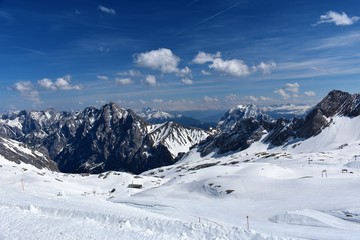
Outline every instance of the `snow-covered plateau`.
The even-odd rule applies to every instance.
[[[108,172],[94,175],[84,174],[67,174],[36,168],[29,164],[11,162],[0,156],[0,173],[1,177],[0,198],[0,239],[164,239],[332,239],[336,240],[360,239],[360,136],[356,128],[360,123],[360,117],[342,117],[338,116],[333,118],[332,123],[319,134],[311,138],[284,146],[270,148],[261,141],[253,143],[248,149],[219,155],[214,152],[204,157],[194,148],[183,158],[173,165],[150,170],[140,175],[134,175],[122,172]]]

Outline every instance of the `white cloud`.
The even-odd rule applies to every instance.
[[[286,99],[290,98],[290,95],[289,94],[284,91],[286,90],[280,89],[276,90],[273,92],[279,94],[282,98]]]
[[[234,76],[246,76],[250,74],[249,67],[241,60],[236,59],[230,60],[224,60],[220,58],[216,58],[210,66],[209,64],[209,67],[223,73],[228,74]]]
[[[134,55],[135,63],[139,66],[148,68],[161,71],[163,73],[177,73],[181,70],[178,69],[178,64],[180,60],[170,49],[162,48],[160,48],[160,49]]]
[[[116,13],[116,11],[114,9],[105,7],[106,6],[99,5],[98,8],[99,10],[105,13],[115,15]]]
[[[97,49],[101,52],[108,53],[112,50],[108,47],[104,46],[101,46]]]
[[[9,13],[4,11],[1,11],[0,9],[0,18],[6,19],[6,20],[10,21],[14,20],[13,16]]]
[[[25,92],[24,92],[20,95],[26,99],[38,104],[43,102],[40,99],[39,92],[34,90],[31,91]]]
[[[253,96],[249,96],[247,97],[250,101],[257,102],[258,100],[259,99]]]
[[[162,99],[153,99],[152,102],[155,103],[159,104],[164,103],[164,100]]]
[[[222,53],[218,52],[215,54],[211,54],[203,52],[200,51],[195,57],[192,61],[193,63],[198,64],[204,64],[208,62],[213,62],[215,58],[220,58]]]
[[[56,85],[57,89],[64,90],[80,90],[82,88],[81,85],[72,85],[70,84],[71,80],[71,76],[69,75],[64,76],[66,77],[57,78],[55,82],[55,87]]]
[[[16,82],[14,85],[14,89],[19,92],[22,93],[22,92],[31,91],[33,88],[32,83],[29,81],[19,81],[21,82]]]
[[[147,85],[151,86],[155,86],[157,85],[157,81],[155,76],[151,75],[147,75],[144,81]]]
[[[290,83],[287,83],[285,86],[285,90],[286,90],[293,93],[298,93],[299,91],[300,85],[297,83],[292,83],[294,84]]]
[[[186,67],[178,71],[177,76],[184,77],[188,75],[191,75],[192,71],[191,70],[187,65]]]
[[[225,96],[225,100],[232,102],[238,102],[240,99],[238,95],[236,94],[229,94]]]
[[[211,72],[209,72],[205,70],[201,70],[201,72],[202,74],[207,76],[211,75]]]
[[[203,97],[203,100],[208,103],[218,102],[219,101],[218,98],[214,97],[215,98],[212,97],[207,96]]]
[[[295,82],[296,83],[289,83],[285,84],[284,88],[280,89],[279,89],[273,92],[279,94],[283,99],[296,98],[300,97],[299,92],[300,85],[299,84]]]
[[[260,71],[264,74],[269,74],[272,72],[270,71],[276,68],[276,66],[277,66],[275,62],[271,62],[265,63],[266,62],[262,62],[258,65],[257,66],[253,66],[253,70],[256,71]]]
[[[265,101],[269,101],[273,99],[266,97],[262,96],[258,97],[252,96],[245,96],[244,99],[249,101],[256,102]]]
[[[130,77],[140,76],[141,74],[139,71],[135,70],[128,70],[130,71],[120,72],[119,71],[118,75],[125,76],[132,76]]]
[[[102,75],[97,75],[97,79],[106,81],[107,80],[109,79],[108,76]]]
[[[28,100],[38,104],[41,103],[39,92],[33,89],[33,86],[31,82],[29,81],[19,81],[21,82],[16,82],[13,87],[13,89],[19,92],[22,97]]]
[[[268,101],[272,100],[272,99],[268,97],[261,96],[258,98],[262,101]]]
[[[321,24],[324,23],[334,23],[335,25],[342,26],[351,25],[360,20],[360,17],[356,16],[350,17],[344,12],[340,13],[338,13],[334,11],[328,11],[325,15],[321,15],[320,18],[320,19],[315,25]]]
[[[128,78],[117,78],[115,79],[115,83],[116,83],[120,85],[129,85],[133,83],[132,79]]]
[[[313,91],[306,91],[304,94],[307,96],[312,97],[312,96],[316,96],[316,93]]]
[[[70,84],[71,80],[71,76],[70,75],[66,75],[66,76],[59,78],[58,77],[54,83],[51,79],[49,79],[45,78],[41,80],[38,81],[38,85],[46,89],[51,90],[78,90],[82,89],[82,86],[80,85],[72,85]]]
[[[51,90],[56,90],[56,87],[52,81],[52,80],[45,78],[43,79],[38,81],[38,83],[41,87]]]
[[[192,80],[188,78],[185,78],[181,80],[182,83],[186,85],[192,85],[193,84],[193,80]]]

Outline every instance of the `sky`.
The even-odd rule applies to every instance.
[[[334,88],[352,93],[360,93],[360,2],[353,0],[342,1],[278,0],[168,0],[151,1],[139,0],[126,1],[68,0],[58,1],[0,0],[0,112],[28,109],[39,109],[54,108],[58,110],[74,110],[92,106],[99,107],[108,102],[114,102],[123,107],[137,110],[147,107],[171,111],[218,109],[227,109],[239,104],[253,103],[259,105],[282,104],[315,104]]]

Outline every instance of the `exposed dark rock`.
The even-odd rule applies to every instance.
[[[219,123],[218,130],[219,128],[219,133],[208,138],[199,144],[199,150],[202,157],[216,150],[218,154],[223,154],[232,151],[240,151],[248,148],[254,142],[259,141],[266,132],[271,129],[275,122],[270,117],[263,113],[253,105],[249,105],[247,106],[237,106],[226,113]]]
[[[131,110],[123,109],[113,103],[109,103],[98,109],[91,107],[72,113],[63,112],[59,113],[52,110],[40,111],[23,111],[13,114],[3,115],[0,124],[0,136],[17,140],[27,144],[35,149],[40,149],[57,162],[60,170],[64,172],[77,173],[85,172],[96,173],[113,170],[120,170],[138,173],[154,168],[174,163],[178,152],[169,149],[172,143],[181,144],[185,146],[196,144],[207,136],[203,130],[189,128],[185,128],[177,124],[165,124],[153,127],[154,131],[149,134],[148,130],[149,124]]]
[[[274,128],[265,141],[266,142],[276,146],[284,145],[294,139],[307,139],[320,133],[325,128],[329,126],[332,121],[332,117],[338,116],[354,117],[360,115],[360,94],[351,94],[337,90],[333,90],[307,114],[304,119],[296,118],[289,120],[282,119],[277,122]]]
[[[209,137],[204,141],[200,143],[198,148],[202,156],[204,156],[215,151],[219,154],[223,154],[232,151],[240,151],[249,147],[252,143],[260,140],[265,132],[269,132],[263,142],[269,144],[269,147],[278,146],[289,144],[299,140],[306,139],[319,134],[322,130],[330,125],[334,116],[354,117],[360,115],[360,94],[350,94],[342,91],[334,90],[329,93],[325,98],[309,111],[307,115],[303,118],[286,119],[282,118],[274,121],[268,116],[252,105],[246,106],[238,106],[228,111],[219,123],[218,128],[219,132],[215,135]]]
[[[15,163],[19,164],[21,163],[30,164],[40,169],[44,168],[55,171],[58,171],[58,168],[55,162],[51,160],[47,154],[43,152],[32,150],[29,147],[22,143],[11,140],[8,140],[0,137],[0,155],[9,161],[15,162]]]

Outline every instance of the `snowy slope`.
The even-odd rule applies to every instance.
[[[14,140],[7,139],[0,137],[0,157],[5,159],[19,164],[22,163],[31,164],[36,167],[40,169],[44,168],[47,169],[57,171],[58,169],[55,162],[52,161],[49,156],[44,153],[34,150],[30,149],[29,147],[22,143],[18,142]]]
[[[38,170],[30,165],[17,166],[0,158],[2,181],[0,191],[0,239],[104,239],[260,239],[289,239],[276,237],[268,233],[258,233],[252,230],[249,231],[237,226],[223,226],[211,221],[199,223],[197,218],[190,216],[178,217],[171,213],[182,211],[173,207],[171,202],[150,198],[141,198],[144,202],[137,200],[136,195],[151,189],[161,189],[159,188],[169,180],[143,176],[136,176],[124,173],[110,172],[105,174],[84,176],[78,175],[71,175]],[[143,184],[143,189],[133,189],[126,187],[131,183]]]
[[[348,124],[358,123],[358,118],[334,118],[334,129],[330,126],[328,131],[304,141],[296,147],[266,149],[267,145],[257,142],[244,151],[220,156],[213,153],[202,158],[194,148],[186,157],[174,165],[152,170],[139,176],[116,172],[110,172],[97,175],[81,175],[57,173],[39,169],[27,164],[18,165],[0,157],[0,173],[2,177],[0,192],[0,239],[118,239],[120,235],[122,239],[261,239],[358,239],[360,235],[360,193],[357,189],[360,183],[360,170],[354,157],[358,152],[360,140],[356,134],[351,138],[346,138]],[[305,153],[299,150],[301,146],[311,146],[317,138],[324,139],[331,137],[334,132],[339,134],[339,138],[321,146],[321,149],[308,149]],[[143,189],[128,188],[129,184],[143,184]],[[250,230],[246,230],[248,218]]]
[[[359,101],[353,101],[356,96],[340,93],[335,91],[312,111],[315,117],[326,123],[315,126],[322,131],[305,139],[295,138],[291,144],[270,147],[264,140],[272,133],[262,130],[259,139],[242,151],[228,151],[221,155],[216,148],[202,155],[196,148],[192,149],[173,165],[152,169],[137,176],[120,172],[108,172],[97,175],[87,175],[65,174],[38,169],[23,162],[19,165],[0,156],[0,173],[2,177],[0,192],[0,239],[257,239],[302,239],[345,240],[360,239],[360,162],[360,117],[347,114],[355,114],[360,109]],[[174,123],[146,126],[146,134],[155,145],[167,144],[172,150],[181,150],[176,142],[186,143],[186,134]],[[237,109],[232,116],[238,116],[247,123],[261,115],[252,113],[241,115],[242,109],[236,114]],[[339,94],[348,100],[346,105],[331,100]],[[141,189],[128,188],[129,184],[142,185]],[[227,128],[238,130],[239,123]],[[201,136],[195,133],[194,138]],[[314,119],[310,116],[306,121]]]
[[[280,149],[267,150],[266,146],[261,144],[255,145],[244,151],[225,156],[210,155],[202,159],[195,150],[191,151],[186,158],[171,168],[163,168],[146,173],[150,175],[169,177],[173,178],[161,187],[163,191],[148,190],[147,194],[153,194],[160,198],[172,198],[173,205],[179,199],[191,196],[189,200],[179,203],[178,207],[190,214],[197,215],[223,225],[232,224],[246,227],[246,216],[249,216],[251,228],[264,232],[270,232],[276,235],[292,237],[299,239],[358,239],[360,235],[359,220],[360,204],[358,200],[360,192],[356,190],[360,180],[360,168],[354,168],[354,155],[358,150],[359,140],[345,150],[336,150],[320,152],[297,153]],[[344,168],[347,172],[341,173]],[[201,201],[201,206],[197,203]]]
[[[189,151],[190,147],[196,144],[205,139],[208,135],[206,132],[200,129],[192,128],[187,128],[183,127],[176,123],[172,122],[167,122],[163,124],[153,125],[149,125],[147,129],[149,137],[153,140],[155,146],[159,144],[163,144],[169,150],[173,157],[176,157],[180,152],[185,153]]]
[[[357,191],[360,181],[360,166],[354,156],[359,154],[360,135],[350,135],[348,124],[358,124],[359,118],[340,118],[334,118],[335,124],[313,138],[309,138],[298,145],[268,149],[266,144],[257,141],[244,151],[219,155],[214,152],[202,158],[194,148],[176,164],[152,170],[138,176],[125,173],[111,172],[98,175],[82,175],[57,173],[39,169],[24,164],[18,165],[0,157],[0,173],[2,177],[0,192],[0,239],[120,239],[153,239],[320,239],[324,240],[359,239],[360,233],[360,191]],[[316,141],[333,137],[333,133],[340,137],[323,144],[318,148],[307,148]],[[143,189],[128,188],[129,184],[143,184]],[[301,151],[302,145],[308,151]]]
[[[354,142],[360,141],[360,129],[357,127],[360,126],[360,116],[355,117],[351,118],[347,117],[335,116],[331,121],[330,125],[322,130],[321,133],[304,141],[294,145],[291,145],[294,147],[294,151],[299,152],[307,152],[320,151],[328,149],[340,149],[346,147],[346,145],[350,144]]]

